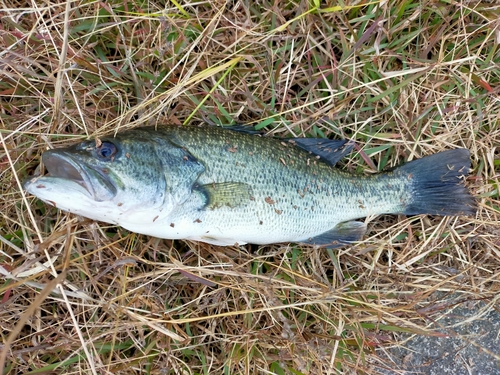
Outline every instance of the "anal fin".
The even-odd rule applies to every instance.
[[[366,223],[354,221],[340,223],[332,229],[317,236],[300,242],[305,244],[309,244],[329,248],[334,248],[349,244],[356,241],[360,240],[366,232],[367,228],[365,224]]]

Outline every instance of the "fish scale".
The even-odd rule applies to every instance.
[[[90,218],[120,225],[132,231],[163,238],[197,240],[220,245],[229,245],[249,243],[262,244],[285,242],[295,242],[331,247],[359,240],[367,230],[364,223],[352,220],[368,216],[391,213],[455,215],[475,213],[475,201],[462,182],[470,167],[469,152],[464,149],[450,150],[407,163],[391,171],[372,175],[353,175],[333,166],[352,146],[344,141],[302,138],[286,140],[216,127],[161,126],[138,128],[66,148],[47,151],[42,157],[50,175],[32,178],[25,183],[26,190],[43,200],[64,210]]]
[[[195,131],[191,128],[174,128],[175,133],[169,135],[173,142],[184,147],[198,160],[213,160],[215,154],[221,156],[216,163],[211,163],[199,180],[201,184],[207,184],[230,181],[247,183],[252,180],[255,202],[237,210],[226,208],[205,211],[201,216],[196,211],[184,213],[187,217],[199,215],[202,222],[208,227],[217,222],[220,233],[245,230],[250,237],[232,241],[242,243],[251,242],[255,243],[282,242],[291,237],[298,241],[324,233],[325,225],[332,228],[341,221],[366,216],[366,212],[357,205],[349,204],[349,196],[361,197],[362,193],[356,194],[349,180],[353,176],[340,172],[331,166],[320,162],[312,155],[296,147],[284,145],[275,139],[248,135],[241,133],[209,128],[203,128],[210,131],[210,147],[197,147],[207,140],[207,134],[202,131]],[[323,180],[325,185],[336,186],[337,193],[329,193],[327,189],[315,193],[313,188],[319,179]],[[236,167],[237,163],[242,163],[247,166],[243,171]],[[204,239],[209,239],[214,232],[208,232]],[[270,233],[263,234],[263,225]],[[284,157],[288,158],[288,163],[281,162]],[[376,210],[377,200],[372,205]],[[363,190],[363,185],[357,185]],[[269,204],[268,197],[273,203]]]

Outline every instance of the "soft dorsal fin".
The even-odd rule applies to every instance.
[[[341,159],[351,151],[354,145],[353,143],[346,140],[333,140],[318,138],[293,138],[289,140],[297,145],[297,146],[318,156],[332,165],[334,165]]]
[[[318,156],[325,161],[332,165],[334,165],[352,150],[354,144],[346,140],[333,140],[321,138],[278,138],[284,141],[288,141],[295,144],[299,147],[313,154]],[[227,129],[247,134],[256,135],[265,135],[261,132],[256,130],[251,126],[243,124],[237,124],[226,128]]]
[[[247,183],[231,182],[225,182],[223,183],[215,183],[195,186],[194,189],[203,194],[206,198],[205,209],[213,210],[226,207],[233,208],[248,204],[253,199],[251,187]]]
[[[332,229],[315,237],[302,241],[298,241],[301,243],[321,246],[327,248],[334,248],[350,244],[361,239],[365,233],[367,228],[365,224],[366,223],[354,221],[340,223]]]

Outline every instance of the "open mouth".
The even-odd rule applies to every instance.
[[[42,158],[43,162],[49,173],[49,177],[61,178],[72,181],[83,187],[95,201],[100,201],[107,200],[113,197],[117,191],[116,187],[104,173],[82,164],[75,160],[72,156],[57,150],[50,150],[43,153]]]
[[[43,154],[43,162],[49,173],[51,177],[56,177],[68,179],[73,181],[84,187],[90,194],[91,192],[89,188],[88,178],[83,171],[79,165],[75,163],[70,159],[66,158],[59,154],[48,151]]]

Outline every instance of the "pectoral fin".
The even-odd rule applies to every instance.
[[[197,186],[194,188],[204,195],[206,199],[205,209],[213,210],[226,207],[233,208],[240,207],[243,205],[249,204],[253,198],[250,185],[244,183],[234,182],[226,182],[224,183],[216,183]]]
[[[339,224],[330,230],[317,236],[300,242],[306,244],[316,245],[328,248],[335,248],[352,243],[361,239],[365,233],[367,228],[364,223],[356,221],[352,221]]]

